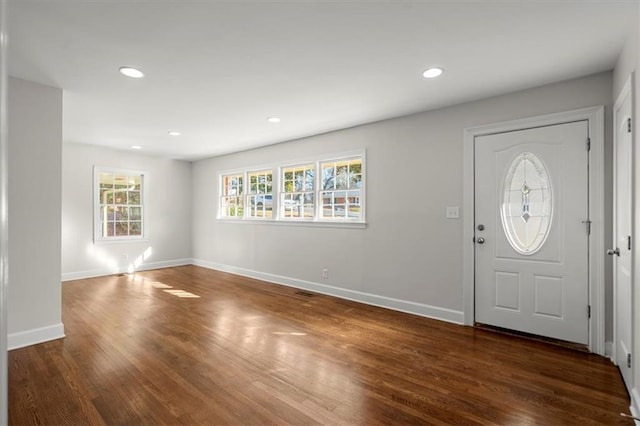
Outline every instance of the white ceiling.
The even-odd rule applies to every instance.
[[[477,99],[612,69],[637,16],[635,1],[303,1],[35,0],[9,0],[9,75],[64,88],[64,142],[85,143],[123,149],[140,144],[147,153],[175,158],[194,159],[232,152]],[[123,65],[139,67],[147,76],[135,81],[117,73]],[[444,76],[426,81],[420,73],[433,65],[445,68]],[[272,115],[283,119],[278,125],[265,120]],[[167,136],[170,129],[182,132],[180,137]]]

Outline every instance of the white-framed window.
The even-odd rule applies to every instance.
[[[94,241],[109,241],[133,239],[143,239],[145,235],[145,172],[101,167],[94,167]]]
[[[320,218],[324,220],[341,219],[339,220],[362,220],[362,186],[363,182],[362,163],[362,157],[327,161],[321,162],[320,166],[321,172],[320,192],[319,197],[321,201]]]
[[[262,171],[247,172],[248,189],[246,198],[247,200],[248,217],[253,218],[272,218],[274,205],[273,200],[273,170],[262,170]]]
[[[242,218],[244,214],[243,194],[244,188],[243,184],[244,180],[244,173],[235,173],[233,174],[222,175],[221,180],[222,186],[221,190],[220,211],[220,216],[230,218]]]
[[[286,164],[271,164],[242,171],[224,172],[219,173],[220,185],[220,193],[218,218],[223,219],[260,220],[267,222],[341,223],[333,226],[361,226],[365,224],[365,190],[364,151],[352,151],[341,155],[333,155]]]
[[[316,165],[313,163],[308,164],[291,166],[281,168],[280,181],[281,181],[280,200],[280,217],[288,219],[303,219],[310,220],[315,217],[315,171]]]

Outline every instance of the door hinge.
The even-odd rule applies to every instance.
[[[627,130],[629,134],[630,132],[631,134],[632,130],[631,118],[628,118],[627,123]]]
[[[587,151],[590,151],[591,146],[591,142],[590,138],[587,138]]]
[[[588,318],[591,318],[591,306],[589,305],[588,304],[587,309]]]
[[[627,353],[627,367],[630,368],[631,368],[632,358],[631,353]]]
[[[631,236],[628,236],[627,239],[627,247],[629,251],[632,249],[631,242]]]
[[[581,222],[582,223],[586,225],[586,230],[588,235],[590,235],[591,231],[591,227],[592,221],[591,221],[588,219]]]

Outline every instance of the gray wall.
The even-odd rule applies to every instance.
[[[62,337],[60,267],[61,205],[62,97],[62,90],[13,78],[9,78],[8,100],[9,141],[8,154],[10,159],[8,168],[9,182],[8,194],[9,208],[9,267],[8,328],[10,348],[45,340]]]
[[[193,257],[201,264],[284,282],[328,285],[341,289],[379,296],[395,302],[401,300],[405,308],[413,304],[427,305],[422,311],[437,317],[461,321],[463,308],[462,277],[462,220],[445,219],[445,206],[462,206],[462,158],[463,128],[598,105],[606,105],[606,157],[611,159],[611,72],[596,75],[443,109],[380,122],[272,146],[195,162],[193,170]],[[366,149],[367,185],[367,229],[343,229],[308,226],[282,226],[258,223],[232,223],[217,219],[218,172],[363,148]],[[329,268],[329,280],[321,279],[321,268]],[[611,309],[611,282],[607,286],[609,314]],[[605,172],[610,182],[610,169]]]
[[[75,144],[63,144],[62,203],[62,279],[66,280],[124,272],[150,246],[153,252],[138,269],[154,268],[189,263],[191,256],[191,162],[147,156],[134,151],[121,151],[92,146]],[[94,166],[136,170],[147,172],[145,177],[146,239],[142,241],[97,242],[93,244],[93,170]]]

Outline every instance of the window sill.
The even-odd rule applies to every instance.
[[[223,223],[241,224],[246,225],[253,224],[251,225],[259,224],[281,226],[316,227],[363,229],[367,229],[367,223],[359,221],[358,222],[336,221],[301,220],[269,219],[245,219],[223,218],[217,218],[217,220]]]
[[[108,245],[114,244],[137,243],[148,243],[149,239],[145,237],[140,238],[130,238],[108,239],[94,239],[94,245]]]

